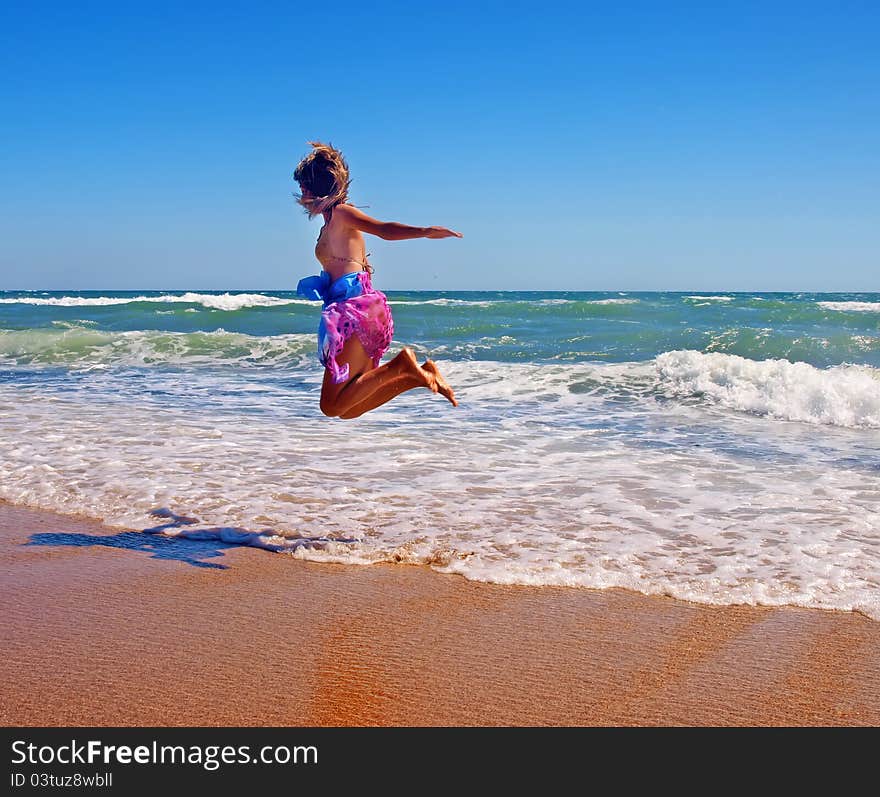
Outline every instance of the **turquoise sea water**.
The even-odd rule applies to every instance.
[[[438,361],[462,401],[457,410],[425,391],[414,391],[353,422],[323,418],[318,409],[321,370],[314,352],[319,306],[287,292],[0,292],[0,498],[48,508],[90,514],[118,526],[154,528],[153,510],[170,518],[164,532],[256,545],[306,558],[359,563],[390,561],[421,563],[476,579],[513,583],[617,586],[711,603],[791,604],[859,610],[880,620],[880,294],[762,294],[467,292],[388,292],[396,327],[394,349],[405,344]]]
[[[649,360],[665,351],[685,349],[733,354],[754,359],[784,358],[820,367],[856,362],[880,368],[880,294],[744,294],[704,295],[682,293],[482,292],[390,292],[398,338],[462,360],[485,359],[502,362],[624,362]],[[184,292],[0,292],[1,353],[7,358],[17,354],[21,361],[54,357],[74,364],[90,345],[95,356],[100,357],[97,333],[148,332],[147,338],[167,347],[172,337],[162,339],[157,332],[191,334],[177,344],[194,348],[213,347],[219,357],[234,356],[222,335],[207,339],[197,333],[222,331],[263,338],[299,333],[312,334],[315,327],[315,304],[298,299],[293,292],[190,293]],[[30,348],[12,331],[27,331],[33,336]],[[113,335],[103,338],[109,346]]]

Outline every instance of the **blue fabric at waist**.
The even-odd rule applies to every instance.
[[[360,272],[351,272],[344,274],[333,282],[328,272],[323,271],[318,275],[307,277],[300,280],[297,287],[297,294],[309,299],[323,301],[325,307],[334,302],[341,301],[362,295],[363,289],[359,276]]]

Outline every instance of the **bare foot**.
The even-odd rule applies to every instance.
[[[436,394],[439,390],[439,385],[433,373],[424,369],[420,366],[413,350],[408,347],[404,347],[399,355],[401,359],[401,368],[406,372],[410,373],[418,378],[424,386],[428,388]]]
[[[458,403],[455,398],[454,392],[450,385],[446,381],[441,374],[435,363],[431,360],[426,360],[422,367],[427,372],[433,375],[436,386],[435,392],[438,392],[448,399],[452,405],[457,407]]]

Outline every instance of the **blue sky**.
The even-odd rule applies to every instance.
[[[462,230],[463,240],[368,241],[380,289],[758,290],[880,291],[880,8],[874,2],[728,4],[606,3],[329,3],[33,4],[0,10],[0,289],[292,289],[300,277],[319,269],[311,251],[319,227],[294,204],[292,171],[311,139],[329,140],[345,152],[354,176],[351,199],[377,218]]]

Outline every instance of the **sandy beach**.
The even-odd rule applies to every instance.
[[[0,504],[0,565],[3,598],[0,720],[5,725],[276,725],[880,725],[880,624],[858,614],[793,608],[710,607],[616,590],[513,587],[477,583],[417,566],[350,566],[309,563],[260,550],[161,537],[105,527],[89,519]]]

